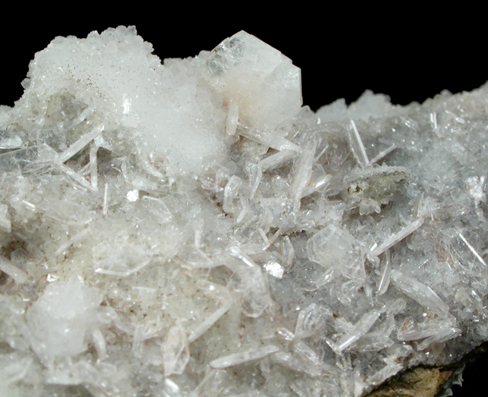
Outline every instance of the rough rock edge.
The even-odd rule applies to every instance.
[[[465,355],[462,359],[449,365],[437,367],[427,366],[419,366],[405,370],[389,379],[372,391],[363,397],[447,397],[453,395],[451,389],[455,385],[461,385],[462,379],[462,374],[466,367],[472,366],[484,353],[488,352],[488,342],[485,342]]]

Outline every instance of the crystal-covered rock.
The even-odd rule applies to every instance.
[[[243,30],[195,58],[160,60],[133,27],[121,27],[81,38],[57,38],[31,62],[22,97],[11,107],[0,106],[0,394],[8,396],[169,396],[173,397],[256,396],[265,397],[362,396],[401,371],[419,365],[448,366],[488,338],[487,211],[488,128],[487,85],[471,93],[440,95],[423,103],[401,107],[392,105],[387,96],[366,91],[353,105],[341,99],[314,112],[302,106],[300,69],[278,51]]]

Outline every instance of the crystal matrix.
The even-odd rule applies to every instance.
[[[485,174],[487,167],[488,88],[454,96],[444,93],[422,105],[393,106],[387,97],[367,92],[349,108],[340,100],[315,112],[302,106],[300,71],[285,55],[243,31],[193,58],[160,61],[133,28],[121,27],[83,38],[57,38],[31,62],[22,97],[13,108],[0,107],[0,363],[0,394],[7,396],[267,396],[272,397],[361,396],[407,367],[450,364],[488,338],[488,298]]]

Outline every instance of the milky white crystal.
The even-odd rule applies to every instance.
[[[133,27],[121,27],[81,38],[57,38],[31,62],[22,95],[13,108],[0,106],[0,391],[1,396],[138,396],[193,397],[266,396],[270,397],[361,396],[404,369],[418,365],[450,365],[488,338],[486,255],[488,251],[486,185],[488,162],[488,87],[454,96],[445,92],[421,105],[393,106],[388,97],[367,91],[351,106],[341,99],[314,112],[302,106],[300,69],[276,49],[243,31],[192,58],[160,60]]]
[[[96,308],[100,305],[101,297],[96,290],[85,286],[78,281],[52,283],[46,287],[43,293],[27,311],[26,318],[32,347],[41,360],[47,362],[58,356],[76,356],[87,349],[85,338],[96,313]]]

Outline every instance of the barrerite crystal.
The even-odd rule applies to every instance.
[[[394,106],[387,96],[366,91],[353,105],[338,100],[314,112],[302,103],[300,69],[278,51],[244,30],[192,58],[160,60],[133,27],[118,27],[80,39],[56,37],[30,64],[23,95],[12,107],[0,106],[0,395],[5,396],[136,396],[203,397],[258,396],[262,397],[363,396],[400,371],[418,366],[451,365],[488,338],[487,218],[486,183],[488,164],[488,86],[463,94],[443,93],[421,105]]]

